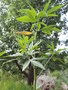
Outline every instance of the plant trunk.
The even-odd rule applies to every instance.
[[[34,69],[31,63],[29,64],[29,68],[28,79],[28,85],[33,85],[34,79]]]

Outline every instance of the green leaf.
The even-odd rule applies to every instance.
[[[52,42],[52,50],[54,50],[54,44]]]
[[[28,22],[26,23],[31,22],[36,22],[34,19],[30,18],[27,16],[22,16],[16,19],[17,20],[23,22]]]
[[[24,56],[20,53],[17,53],[15,54],[4,56],[4,58],[10,58],[19,57]]]
[[[52,51],[49,51],[50,55],[53,55],[54,53],[53,49]]]
[[[40,24],[46,27],[47,26],[44,22],[40,22]]]
[[[39,60],[44,60],[46,59],[41,57],[39,58],[32,58],[31,60],[35,61],[36,60],[41,61]]]
[[[26,61],[23,65],[22,71],[23,71],[27,68],[30,63],[29,59],[28,61]]]
[[[24,52],[26,52],[26,47],[29,43],[28,36],[22,36],[24,37],[19,36],[18,38],[17,36],[18,45],[19,45],[21,49],[20,51],[23,55]]]
[[[28,50],[31,50],[33,46],[33,40],[29,46]]]
[[[29,46],[28,51],[28,53],[32,54],[31,53],[33,54],[35,50],[39,49],[38,48],[38,45],[42,42],[40,41],[39,41],[33,45],[33,40]]]
[[[27,16],[27,13],[31,10],[29,9],[24,9],[22,10],[22,9],[18,11],[22,13],[22,14],[26,14]]]
[[[31,30],[32,31],[35,25],[36,24],[32,24],[30,31]]]
[[[62,49],[58,49],[56,52],[55,50],[55,54],[58,54],[64,50],[66,50],[66,48]]]
[[[64,63],[63,59],[59,58],[56,59],[59,60],[63,65]]]
[[[30,5],[29,5],[32,11],[32,15],[35,17],[37,14],[36,10]]]
[[[30,18],[27,16],[22,16],[16,19],[17,20],[23,22],[31,22]]]
[[[52,0],[48,0],[50,1],[46,4],[45,5],[44,9],[42,9],[46,12],[48,8],[51,1]]]
[[[52,57],[53,61],[56,61],[57,59],[58,58]]]
[[[27,3],[30,7],[33,15],[35,17],[37,14],[36,10],[31,6],[29,2]]]
[[[53,52],[54,48],[54,45],[52,41],[52,45],[48,45],[48,46]]]
[[[7,61],[7,59],[4,59],[0,58],[0,61]]]
[[[25,14],[31,18],[35,19],[35,18],[37,14],[34,8],[28,3],[29,7],[30,5],[31,11],[30,9],[26,9],[20,10],[20,12]]]
[[[42,29],[45,34],[47,34],[51,35],[51,30],[49,28],[45,27],[43,28]]]
[[[31,16],[35,18],[36,14],[36,12],[32,7],[32,10],[28,9],[24,9],[19,11],[20,12],[23,14],[25,14],[30,17]]]
[[[51,17],[58,17],[58,15],[54,14],[49,14],[46,16]]]
[[[30,43],[34,40],[34,36],[33,36],[29,39],[29,43]]]
[[[49,10],[48,11],[47,13],[50,14],[56,11],[62,7],[63,6],[65,5],[58,5],[60,6],[56,6]]]
[[[44,66],[40,63],[41,62],[31,60],[31,62],[33,65],[42,69],[45,70]]]
[[[50,26],[46,26],[42,28],[43,32],[47,34],[51,34],[52,31],[57,31],[55,32],[61,31],[59,29],[55,27],[57,25],[48,25]]]
[[[59,32],[61,30],[55,27],[51,29],[55,30],[53,31]]]
[[[42,41],[41,40],[39,41],[35,44],[32,46],[31,50],[36,49],[34,48],[38,48],[37,47]]]
[[[39,31],[41,27],[41,25],[42,24],[38,23],[38,29],[37,30]]]
[[[0,52],[0,57],[4,55],[6,52],[7,51],[2,51],[4,52]]]
[[[50,45],[47,46],[51,49],[52,49],[52,46]]]
[[[27,15],[30,19],[35,20],[36,20],[35,16],[33,12],[33,10],[29,10],[27,13]]]
[[[36,47],[38,47],[38,43],[37,45],[33,43],[33,41],[29,44],[28,51],[30,53],[32,53],[39,48]]]
[[[41,18],[46,17],[46,15],[45,11],[40,11],[38,15],[37,14],[37,19]]]
[[[61,30],[57,28],[56,29],[56,25],[50,25],[46,27],[51,31],[54,31],[59,32]]]
[[[5,59],[3,60],[7,62],[4,62],[3,65],[9,63],[10,63],[16,60],[16,59],[9,60],[7,61]]]
[[[51,35],[51,32],[48,30],[49,31],[45,30],[47,31],[42,31],[46,34]]]

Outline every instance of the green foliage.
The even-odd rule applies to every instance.
[[[43,11],[41,11],[37,14],[36,10],[29,4],[29,5],[31,9],[30,11],[30,9],[26,9],[20,10],[20,12],[25,14],[25,15],[18,18],[17,19],[18,21],[25,22],[29,22],[33,23],[31,22],[35,23],[39,21],[40,19],[41,18],[46,17],[50,17],[59,16],[53,13],[54,12],[61,8],[63,5],[56,6],[54,7],[50,10],[48,10],[49,5],[51,1],[52,0],[49,0],[49,2],[47,4],[46,3],[44,8]],[[33,27],[33,26],[32,25],[32,27]]]
[[[11,20],[7,21],[8,20],[7,18],[9,17],[4,16],[4,17],[2,24],[3,24],[2,27],[4,27],[5,32],[3,33],[5,33],[4,37],[0,39],[4,41],[3,42],[7,43],[8,47],[7,49],[11,48],[12,52],[8,53],[10,54],[2,59],[5,59],[6,57],[7,62],[4,62],[3,65],[5,65],[5,63],[7,67],[9,66],[10,68],[10,65],[9,65],[12,61],[11,69],[10,69],[11,71],[13,66],[14,67],[13,70],[16,70],[14,69],[18,67],[16,65],[14,68],[15,62],[14,64],[14,60],[17,60],[22,68],[22,71],[26,70],[26,69],[30,64],[31,63],[35,68],[35,66],[40,68],[44,70],[46,65],[48,64],[48,66],[47,65],[48,69],[50,65],[53,66],[51,65],[56,66],[57,63],[59,67],[60,65],[56,62],[59,62],[59,60],[62,64],[63,62],[63,58],[60,59],[59,54],[60,50],[57,50],[56,52],[55,48],[57,44],[57,36],[58,36],[56,32],[58,32],[61,30],[54,24],[59,20],[56,18],[59,18],[57,14],[56,14],[57,12],[56,11],[62,7],[64,6],[62,5],[56,6],[52,6],[52,8],[50,7],[53,1],[54,0],[49,0],[47,3],[47,0],[45,5],[46,6],[42,5],[44,3],[41,3],[42,0],[37,0],[33,2],[31,0],[30,0],[30,5],[28,2],[27,4],[23,1],[23,5],[20,1],[16,0],[17,1],[13,0],[12,4],[10,0],[11,5],[9,5],[10,9],[9,11],[11,11],[8,13],[14,12],[9,16],[12,16],[12,18],[8,18]],[[23,31],[23,30],[26,31],[30,31],[31,29],[32,35],[28,36],[17,35],[16,37],[15,32],[14,30]],[[40,5],[40,9],[39,7],[36,2],[40,2],[39,5]],[[22,55],[16,55],[16,54],[18,52]],[[54,31],[54,32],[53,36],[49,36],[52,35],[52,31]],[[6,34],[7,32],[10,34]],[[42,6],[43,8],[43,9],[41,8]],[[3,55],[3,54],[4,53],[0,54]],[[36,6],[37,4],[37,7],[34,6]],[[19,23],[22,22],[24,23]],[[54,36],[55,38],[52,37]],[[45,54],[48,53],[50,54]],[[47,63],[51,63],[50,64],[49,64]],[[20,3],[18,3],[19,1]],[[54,16],[54,20],[53,18]],[[4,22],[5,20],[5,24]],[[5,38],[6,36],[6,40]],[[9,64],[7,64],[8,62]],[[43,65],[44,63],[44,67]],[[27,70],[29,70],[28,68]],[[32,2],[32,5],[31,3]],[[25,8],[27,9],[24,9]],[[3,16],[2,17],[3,19]],[[51,20],[53,21],[50,21]],[[19,21],[21,22],[18,22]],[[50,61],[51,59],[51,62]]]
[[[36,17],[35,19],[36,13],[36,12],[34,8],[30,5],[31,9],[32,10],[27,9],[23,9],[22,11],[25,15],[26,13],[26,16],[23,16],[19,18],[17,18],[18,21],[27,22],[36,22]]]
[[[20,48],[20,50],[19,50],[22,54],[27,51],[28,48],[30,43],[34,40],[34,37],[31,37],[29,40],[28,36],[22,36],[24,37],[17,36],[17,40]]]
[[[48,0],[50,1],[46,4],[45,3],[44,11],[47,12],[47,10],[51,1],[52,0]]]
[[[0,52],[0,57],[4,55],[6,52],[7,51],[2,51],[4,52]]]
[[[60,74],[61,75],[60,71],[55,70],[52,74],[54,76],[58,78],[60,78]]]
[[[50,11],[49,9],[47,13],[50,14],[56,11],[62,7],[63,6],[65,5],[61,5],[53,7]]]
[[[28,90],[32,90],[32,88],[25,83],[22,83],[18,81],[15,81],[12,77],[8,78],[4,75],[3,75],[0,81],[0,86],[1,90],[25,90],[23,89]]]
[[[68,85],[68,77],[67,79],[68,73],[68,69],[67,69],[63,71],[56,71],[56,70],[51,74],[56,77],[57,77],[55,86],[55,90],[62,90],[62,83],[65,83],[65,85]],[[65,87],[64,86],[64,88],[65,88]]]
[[[53,25],[48,25],[50,26],[46,26],[42,28],[43,32],[47,34],[50,34],[50,36],[52,31],[58,31],[56,32],[61,31]]]
[[[59,31],[59,29],[55,27],[55,25],[50,25],[48,26],[42,22],[42,23],[39,23],[39,21],[38,21],[41,18],[42,15],[43,17],[46,16],[47,17],[47,13],[46,12],[47,12],[47,9],[49,11],[48,8],[51,1],[51,0],[49,0],[49,2],[45,6],[44,8],[43,11],[40,12],[37,14],[34,8],[29,4],[30,8],[31,8],[31,10],[30,9],[24,9],[21,12],[24,13],[24,16],[17,18],[17,20],[22,22],[35,22],[31,27],[31,31],[34,28],[36,22],[38,22],[38,28],[37,31],[40,30],[41,27],[41,24],[45,25],[45,27],[42,28],[43,32],[47,34],[51,34],[52,31]],[[50,13],[48,13],[48,14],[50,14],[51,16],[57,16],[51,12],[53,12],[61,8],[63,5],[62,6],[60,5],[53,8],[52,11],[50,11]],[[25,40],[22,40],[20,41],[20,40],[18,40],[21,46],[23,49],[24,52],[26,48],[26,45],[25,45]],[[33,45],[33,42],[30,44],[29,49],[30,49],[30,52],[35,49],[36,46],[38,46],[39,43],[37,43],[35,45]],[[38,66],[38,67],[43,68],[42,64],[36,61],[31,61],[31,62],[33,65]],[[26,68],[29,65],[30,61],[28,61],[25,63],[23,68]],[[51,49],[54,50],[54,45],[52,44],[52,48]],[[22,42],[23,42],[23,45],[22,45]],[[27,43],[28,41],[26,40]],[[25,66],[27,66],[25,67]],[[25,65],[26,64],[26,65]]]

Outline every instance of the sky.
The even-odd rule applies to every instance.
[[[64,41],[68,40],[68,12],[65,14],[61,15],[60,21],[61,20],[62,22],[65,18],[66,20],[66,24],[67,30],[66,34],[64,28],[62,28],[62,32],[59,33],[59,39],[61,43],[59,44],[61,45],[57,45],[57,49],[62,48],[66,48],[67,52],[68,50],[68,46],[64,46],[66,45],[62,42],[66,42]],[[64,35],[64,33],[65,33],[65,34]]]

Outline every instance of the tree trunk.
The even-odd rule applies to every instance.
[[[15,61],[14,61],[21,72],[22,73],[25,75],[27,79],[28,85],[32,85],[34,80],[34,69],[31,63],[29,65],[29,72],[27,74],[24,70],[23,72],[22,69],[20,65],[18,63],[16,59]]]
[[[34,69],[31,63],[30,62],[29,68],[28,79],[28,85],[32,85],[34,80]]]

